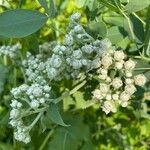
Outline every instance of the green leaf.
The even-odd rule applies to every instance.
[[[101,4],[105,6],[111,10],[116,11],[118,11],[118,7],[117,9],[116,5],[113,5],[115,4],[111,1],[113,0],[98,0]]]
[[[41,5],[45,10],[47,14],[49,14],[49,10],[47,1],[45,0],[38,0]]]
[[[49,107],[47,112],[50,119],[55,123],[62,126],[68,126],[70,125],[66,125],[62,119],[62,118],[58,110],[58,108],[56,104],[51,103]]]
[[[5,11],[5,12],[0,14],[0,35],[7,37],[24,37],[29,35],[35,32],[41,28],[45,23],[47,20],[47,16],[37,11],[26,10],[22,9],[15,9],[17,10],[13,10]]]
[[[69,114],[65,116],[67,117],[66,118],[71,125],[70,127],[66,128],[59,127],[55,132],[54,138],[49,142],[48,147],[49,150],[54,150],[52,149],[59,150],[77,150],[80,143],[84,140],[90,141],[89,140],[89,130],[88,126],[83,123],[83,118],[80,116],[75,115],[73,116]]]
[[[76,5],[78,8],[82,8],[85,4],[87,0],[75,0]]]
[[[5,83],[8,76],[8,68],[4,67],[6,66],[0,65],[0,94],[3,92]]]
[[[94,22],[89,23],[88,28],[89,26],[89,30],[92,34],[97,35],[100,37],[104,38],[105,36],[106,38],[107,33],[107,29],[106,24],[102,21],[97,21],[99,22],[92,21]]]
[[[116,44],[123,40],[126,35],[126,33],[123,29],[123,28],[115,26],[112,27],[108,29],[108,33],[107,37],[110,39],[113,44]]]
[[[144,46],[146,54],[146,55],[150,56],[150,5],[147,12],[146,25],[146,29],[145,36],[145,40],[144,45],[146,46]]]
[[[150,5],[150,0],[142,0],[144,1],[138,0],[130,0],[128,4],[126,5],[125,9],[126,9],[128,13],[136,12],[141,10],[149,6],[147,5]]]
[[[123,27],[123,24],[124,20],[122,16],[117,14],[117,13],[110,11],[109,13],[105,13],[103,16],[104,21],[109,24]]]
[[[130,15],[129,19],[131,26],[131,27],[133,31],[133,33],[135,37],[136,42],[139,43],[143,43],[144,39],[144,28],[143,24],[138,18],[133,15]],[[131,29],[130,31],[129,25],[126,19],[124,19],[124,28],[128,33],[129,38],[132,40],[134,40],[131,34]]]
[[[49,13],[51,18],[54,18],[56,13],[54,0],[50,0],[50,13]]]

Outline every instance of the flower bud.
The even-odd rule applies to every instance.
[[[135,63],[134,61],[130,59],[131,60],[126,61],[124,64],[124,68],[127,70],[133,70],[134,69],[136,64]]]
[[[123,91],[120,95],[120,100],[123,101],[128,101],[130,99],[130,95],[125,91]]]
[[[108,68],[112,63],[112,57],[108,55],[104,55],[106,56],[103,56],[101,62],[104,67],[104,68]]]
[[[132,95],[136,90],[135,86],[133,84],[129,84],[125,86],[125,90],[128,94]]]
[[[121,51],[115,51],[114,54],[114,59],[118,61],[122,60],[126,57],[125,56],[124,52],[120,50]]]
[[[123,66],[122,62],[116,62],[115,65],[116,68],[120,70],[121,68],[122,70]]]
[[[136,75],[134,78],[134,81],[136,85],[143,86],[144,86],[144,85],[146,82],[146,77],[142,74],[138,74],[140,75]]]
[[[119,78],[114,78],[112,82],[112,86],[116,89],[120,88],[123,84],[121,79]]]

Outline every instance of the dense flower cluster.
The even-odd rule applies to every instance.
[[[14,98],[11,104],[12,109],[10,113],[10,123],[15,130],[15,138],[20,141],[27,143],[30,141],[30,137],[29,133],[30,129],[30,126],[26,126],[23,120],[25,114],[30,114],[30,111],[35,111],[38,109],[42,109],[47,103],[51,102],[50,99],[51,95],[50,92],[51,88],[47,83],[51,84],[51,81],[59,81],[65,78],[67,79],[74,78],[78,77],[79,74],[87,72],[94,68],[98,68],[100,65],[100,58],[103,52],[108,46],[108,39],[102,40],[96,40],[87,33],[83,27],[79,24],[80,14],[76,13],[71,16],[69,25],[63,43],[57,43],[56,41],[43,44],[39,46],[39,54],[33,55],[29,52],[27,53],[26,58],[22,62],[29,85],[25,84],[18,87],[12,89],[12,94]]]
[[[82,72],[87,72],[92,69],[96,68],[100,65],[99,62],[100,57],[105,49],[107,48],[107,40],[94,40],[85,30],[79,23],[79,21],[80,15],[77,13],[71,16],[71,20],[68,28],[68,32],[65,36],[64,43],[60,44],[55,43],[57,42],[45,43],[39,47],[40,51],[39,55],[34,56],[29,53],[28,52],[27,59],[23,61],[23,64],[26,69],[26,74],[28,77],[29,81],[34,81],[40,76],[44,77],[45,79],[54,80],[58,81],[64,78],[72,78],[76,77]]]
[[[99,88],[93,91],[93,97],[100,101],[100,102],[102,106],[102,110],[107,114],[111,112],[116,112],[117,110],[117,106],[120,105],[123,107],[127,106],[132,95],[136,90],[136,89],[135,85],[142,86],[146,83],[146,79],[144,75],[142,74],[138,74],[140,75],[133,76],[133,68],[134,70],[136,64],[133,60],[129,59],[130,60],[126,59],[126,57],[125,53],[121,50],[112,50],[112,49],[111,45],[108,50],[109,51],[104,52],[101,59],[101,65],[99,69],[98,70],[98,76],[100,80]]]
[[[45,83],[40,84],[36,83],[34,83],[31,85],[23,84],[20,86],[11,90],[11,92],[14,98],[11,103],[10,105],[12,109],[10,112],[10,123],[15,129],[16,130],[14,134],[16,139],[19,141],[25,142],[26,143],[30,142],[30,137],[29,133],[30,129],[30,126],[25,126],[23,120],[24,115],[29,114],[29,112],[32,112],[42,107],[48,102],[49,102],[50,98],[51,94],[50,96],[51,87]]]
[[[9,56],[10,58],[14,58],[13,59],[17,57],[20,49],[21,49],[21,46],[18,42],[17,44],[9,46],[6,46],[4,45],[0,47],[0,56],[3,55]]]
[[[135,84],[141,86],[145,84],[146,80],[144,75],[133,76],[132,72],[135,66],[135,62],[130,59],[126,61],[126,57],[123,51],[114,51],[110,41],[108,39],[100,40],[96,40],[92,37],[86,31],[79,22],[80,17],[80,13],[76,13],[71,16],[69,25],[67,29],[67,34],[65,35],[64,42],[60,43],[56,42],[56,41],[43,44],[39,46],[39,53],[36,55],[32,55],[29,51],[26,56],[26,59],[21,62],[25,71],[25,75],[27,79],[27,83],[15,88],[13,88],[11,92],[13,96],[13,99],[10,105],[12,110],[10,112],[10,122],[11,126],[15,129],[14,135],[17,140],[26,143],[30,142],[31,139],[29,133],[32,128],[38,120],[39,115],[41,110],[45,111],[46,106],[53,100],[52,91],[52,81],[60,81],[63,79],[69,79],[76,78],[82,73],[87,73],[93,69],[98,69],[99,78],[101,81],[98,89],[93,92],[93,97],[99,100],[102,105],[102,109],[107,113],[112,112],[116,112],[116,105],[119,104],[124,107],[128,105],[128,101],[136,90]],[[16,56],[17,50],[21,48],[19,45],[17,45],[10,47],[1,47],[0,50],[1,54],[9,55],[12,59]],[[32,114],[38,114],[34,121],[29,125],[26,122],[26,118]],[[4,53],[4,49],[8,50]]]

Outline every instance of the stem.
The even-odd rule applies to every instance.
[[[143,25],[147,24],[135,13],[132,13],[136,18],[140,20]]]
[[[28,128],[29,128],[29,132],[33,127],[38,121],[43,113],[44,112],[40,112],[35,119]]]
[[[141,70],[150,70],[150,68],[135,68],[134,70],[136,71]]]
[[[140,53],[140,56],[135,56],[135,58],[137,58],[145,60],[150,62],[150,58],[146,57]]]
[[[52,135],[54,132],[54,128],[51,130],[50,131],[44,140],[42,144],[39,149],[39,150],[43,150],[49,139]]]
[[[132,38],[134,41],[135,43],[135,37],[134,32],[133,32],[131,23],[130,19],[123,11],[118,5],[116,2],[117,1],[114,1],[117,7],[120,12],[126,19],[127,20],[129,29],[131,33]]]
[[[48,106],[40,109],[35,110],[37,111],[28,111],[28,112],[23,114],[21,117],[21,118],[24,117],[37,113],[43,112],[46,111],[47,107],[48,109]]]
[[[3,57],[3,62],[6,67],[7,65],[7,56],[5,54]]]
[[[78,85],[73,89],[69,92],[69,95],[71,95],[75,93],[77,91],[82,87],[84,86],[87,81],[85,79],[83,82]]]
[[[78,85],[69,92],[69,91],[64,92],[61,97],[60,97],[56,99],[54,99],[53,103],[57,104],[58,103],[65,98],[73,94],[77,91],[82,87],[85,85],[86,81],[85,79],[83,82]]]
[[[17,80],[16,81],[17,78],[17,71],[15,67],[14,69],[14,85],[16,88]]]
[[[148,45],[146,50],[146,54],[149,55],[149,52],[148,52],[150,49],[150,41],[149,39]]]
[[[23,67],[20,66],[20,69],[22,73],[24,80],[25,83],[27,83],[27,79],[25,75]],[[23,61],[23,57],[21,52],[19,51],[21,62]]]

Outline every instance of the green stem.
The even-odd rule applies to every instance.
[[[83,82],[78,85],[73,89],[69,92],[69,95],[72,95],[73,94],[86,84],[87,81],[85,79]]]
[[[127,21],[129,29],[130,30],[133,41],[135,42],[135,38],[136,40],[134,33],[132,29],[132,27],[130,19],[118,5],[116,1],[113,2],[115,2],[118,9],[120,13],[124,16]]]
[[[26,78],[24,70],[22,66],[20,66],[20,69],[22,73],[24,80],[25,83],[27,83],[27,78]],[[19,52],[20,56],[21,62],[23,61],[23,57],[21,52]]]
[[[83,82],[78,85],[70,91],[65,91],[62,95],[62,96],[56,99],[54,99],[53,103],[57,104],[58,103],[65,98],[73,94],[77,91],[82,87],[85,85],[86,81],[85,79]]]
[[[43,150],[49,139],[53,134],[54,132],[54,128],[51,130],[50,131],[47,135],[39,149],[39,150]]]
[[[35,119],[30,125],[28,128],[29,130],[29,132],[38,121],[42,115],[43,113],[44,112],[40,112]]]
[[[136,18],[140,20],[143,25],[147,24],[135,13],[132,13]]]
[[[14,85],[16,88],[17,80],[16,81],[17,78],[17,71],[15,67],[14,69]]]
[[[46,111],[46,110],[48,107],[49,106],[45,107],[44,107],[40,109],[38,109],[34,111],[28,111],[24,113],[21,117],[21,118],[34,114]]]
[[[3,62],[6,67],[7,65],[7,56],[5,54],[3,57]]]
[[[140,56],[135,56],[135,58],[137,58],[145,60],[150,62],[150,58],[146,57],[140,53]]]
[[[150,70],[150,68],[135,68],[134,70],[136,71],[141,70]]]

